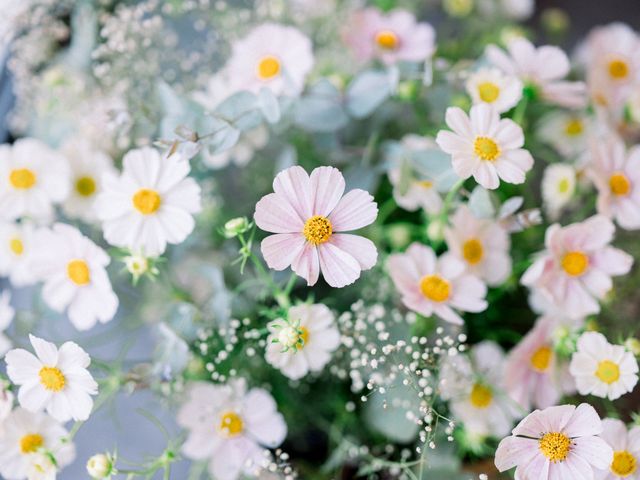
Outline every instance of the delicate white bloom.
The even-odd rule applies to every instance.
[[[33,255],[35,245],[34,240],[37,230],[32,223],[23,221],[22,223],[8,222],[0,222],[0,275],[8,277],[13,286],[18,287],[24,286],[35,283],[37,279],[33,272],[30,259]]]
[[[8,376],[13,383],[20,386],[17,399],[22,407],[32,412],[46,411],[57,420],[63,422],[73,419],[77,421],[86,420],[90,415],[93,405],[92,395],[97,394],[97,384],[87,369],[90,363],[90,357],[83,349],[73,342],[65,342],[59,349],[53,344],[30,334],[30,341],[37,356],[23,349],[15,349],[8,352],[5,357]]]
[[[17,407],[4,421],[4,429],[0,429],[0,474],[8,480],[39,479],[37,480],[54,479],[56,472],[70,464],[75,459],[75,446],[68,441],[68,433],[63,426],[48,415],[41,412],[33,413]],[[51,460],[55,458],[55,465]]]
[[[186,178],[190,170],[190,164],[177,153],[164,159],[155,149],[149,148],[130,150],[123,158],[123,171],[119,178],[111,175],[105,175],[103,183],[103,191],[96,200],[96,210],[103,223],[104,237],[110,244],[121,247],[126,247],[150,256],[157,256],[165,251],[167,244],[177,244],[183,242],[192,231],[195,225],[193,215],[201,210],[200,188],[192,178]]]
[[[555,148],[558,152],[569,159],[574,159],[586,151],[588,143],[587,140],[593,132],[591,121],[582,114],[576,112],[562,111],[555,111],[542,117],[538,125],[537,132],[538,136],[541,140]]]
[[[255,128],[243,133],[238,142],[231,148],[222,152],[212,155],[204,148],[202,154],[203,162],[208,166],[215,169],[223,168],[232,163],[240,167],[246,166],[252,159],[256,151],[260,150],[266,146],[269,140],[269,129],[265,126],[261,124]]]
[[[15,314],[15,309],[10,305],[11,297],[11,292],[8,290],[3,290],[0,294],[0,358],[11,348],[11,342],[3,332],[10,326]]]
[[[66,198],[69,190],[69,168],[65,158],[53,151],[40,141],[28,138],[19,140],[12,146],[0,145],[0,216],[6,219],[11,220],[23,217],[30,217],[39,221],[50,221],[53,215],[53,204],[60,202]]]
[[[574,195],[576,187],[576,174],[575,170],[571,165],[565,164],[552,164],[545,168],[541,186],[543,203],[547,212],[552,219],[557,219],[562,209],[570,202]]]
[[[500,113],[505,112],[516,106],[522,97],[523,83],[516,77],[507,75],[495,68],[482,68],[471,74],[466,83],[466,89],[472,99],[474,104],[485,103],[491,105]]]
[[[274,448],[280,445],[286,436],[287,428],[282,415],[278,413],[275,401],[267,391],[256,387],[248,391],[244,379],[236,379],[223,386],[204,383],[193,384],[189,391],[187,400],[180,410],[177,419],[179,425],[188,430],[188,437],[182,448],[183,455],[194,460],[208,460],[208,472],[217,480],[235,480],[243,473],[249,473],[265,461],[265,448]]]
[[[87,472],[91,477],[98,480],[107,479],[114,473],[113,460],[109,454],[95,454],[87,462],[86,466]]]
[[[626,426],[621,420],[608,418],[602,421],[603,430],[600,436],[614,450],[613,459],[608,469],[595,471],[595,480],[640,480],[640,470],[638,469],[640,460],[640,426],[633,426],[628,432]]]
[[[97,322],[106,323],[114,317],[119,303],[117,297],[113,291],[106,269],[111,260],[106,252],[82,234],[76,228],[69,225],[58,223],[50,230],[40,232],[37,237],[38,251],[33,258],[33,270],[40,279],[44,281],[42,296],[49,307],[58,312],[62,312],[66,309],[70,320],[77,329],[84,330],[92,328]]]
[[[583,395],[591,394],[596,396],[615,400],[624,394],[633,390],[638,380],[638,364],[633,354],[627,351],[623,346],[610,344],[603,334],[596,332],[586,332],[578,339],[577,350],[572,357],[570,367],[570,373],[574,376],[578,392]]]
[[[334,314],[325,305],[319,304],[310,305],[304,304],[289,308],[287,320],[280,319],[269,323],[268,327],[270,334],[268,338],[265,358],[267,362],[277,368],[286,376],[295,380],[303,377],[310,371],[318,372],[331,360],[331,355],[338,347],[340,343],[340,334],[335,324]]]

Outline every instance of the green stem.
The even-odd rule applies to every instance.
[[[513,121],[522,126],[523,124],[525,114],[529,101],[529,97],[525,94],[522,99],[516,107],[513,117]]]

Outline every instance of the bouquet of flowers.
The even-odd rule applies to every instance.
[[[569,52],[560,48],[571,28],[567,13],[547,8],[531,22],[535,0],[1,0],[0,39],[0,137],[8,136],[0,151],[0,351],[0,477],[9,480],[92,478],[97,479],[453,479],[584,480],[640,479],[640,417],[636,416],[640,340],[636,338],[640,208],[640,88],[640,34],[621,22],[596,27]],[[114,416],[142,398],[152,403],[118,426]],[[152,433],[137,436],[136,420],[149,425]]]

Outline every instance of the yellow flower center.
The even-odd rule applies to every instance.
[[[618,476],[623,478],[628,476],[634,473],[637,469],[637,461],[634,455],[629,452],[625,450],[614,452],[613,460],[610,468],[613,473]]]
[[[75,186],[78,194],[85,197],[88,197],[94,194],[96,190],[96,184],[93,178],[88,176],[84,176],[77,179]]]
[[[303,234],[310,243],[317,245],[327,242],[333,233],[332,225],[329,219],[322,216],[316,215],[307,220],[303,228]]]
[[[35,453],[39,448],[43,446],[44,440],[42,436],[38,434],[28,434],[23,436],[20,440],[20,449],[21,453],[26,454]]]
[[[423,188],[429,189],[433,187],[433,181],[427,180],[423,180],[421,181],[417,181],[416,184]]]
[[[564,461],[568,456],[571,446],[571,441],[569,437],[562,433],[556,432],[546,433],[539,441],[539,448],[543,455],[553,463]]]
[[[220,431],[228,438],[234,437],[238,435],[243,431],[244,425],[241,417],[237,413],[233,412],[226,412],[221,416],[220,427]]]
[[[146,215],[153,214],[160,208],[161,202],[161,197],[155,190],[143,188],[137,191],[134,195],[132,201],[134,206],[141,214]]]
[[[299,338],[303,341],[302,345],[298,344],[298,347],[301,348],[307,345],[307,344],[309,340],[309,332],[307,328],[305,327],[299,327],[298,330],[300,331],[299,336]]]
[[[11,171],[9,179],[12,186],[17,189],[29,189],[35,185],[36,181],[36,176],[34,172],[28,169],[25,168],[21,169],[15,169]]]
[[[610,62],[608,66],[609,75],[613,78],[617,80],[625,79],[629,74],[629,67],[626,61],[617,59]]]
[[[376,34],[375,39],[376,42],[379,47],[386,50],[393,50],[397,48],[399,44],[399,39],[397,35],[393,31],[387,30],[381,30]]]
[[[463,257],[469,264],[474,265],[478,263],[482,260],[483,256],[483,247],[481,241],[475,238],[472,238],[464,242],[462,252],[463,250]]]
[[[595,375],[603,382],[610,385],[616,382],[620,377],[620,370],[619,366],[615,363],[609,360],[604,360],[599,363]]]
[[[501,152],[499,146],[495,141],[488,137],[478,136],[474,142],[474,153],[479,157],[484,160],[489,161],[495,161],[499,156]]]
[[[620,172],[616,172],[610,176],[609,183],[610,189],[613,194],[617,196],[624,196],[628,195],[631,189],[631,184],[628,178],[624,173]]]
[[[473,386],[470,396],[470,401],[473,406],[477,408],[482,409],[487,408],[491,404],[493,396],[491,390],[487,387],[481,384],[477,383]]]
[[[576,136],[580,135],[583,131],[583,124],[582,120],[575,118],[568,120],[565,126],[565,131],[566,135],[571,136]]]
[[[559,182],[557,186],[558,192],[563,194],[568,192],[570,188],[570,182],[568,178],[562,178]]]
[[[87,264],[84,260],[80,260],[76,259],[69,262],[67,266],[67,274],[71,281],[80,286],[87,285],[90,281],[90,270]]]
[[[450,297],[450,286],[449,282],[437,274],[430,274],[432,275],[427,275],[422,278],[420,284],[420,288],[423,295],[427,298],[435,302],[444,302]]]
[[[562,267],[566,273],[572,276],[580,276],[585,272],[589,265],[589,257],[582,252],[578,251],[573,251],[565,254],[561,262]]]
[[[267,80],[271,79],[279,74],[281,70],[281,64],[278,58],[271,55],[269,55],[262,58],[259,62],[257,68],[257,75],[259,79],[263,80]]]
[[[24,245],[21,239],[17,237],[15,237],[9,240],[9,247],[12,252],[16,255],[22,255],[24,251]]]
[[[495,83],[491,82],[484,82],[478,85],[478,92],[479,96],[482,101],[487,103],[491,103],[495,102],[498,98],[500,94],[500,88]]]
[[[61,370],[56,367],[51,367],[43,366],[39,372],[40,381],[44,388],[54,392],[58,392],[64,388],[66,384],[66,379]]]
[[[537,349],[531,357],[530,360],[531,367],[535,370],[542,373],[546,371],[549,367],[553,354],[553,352],[550,347],[544,346]]]

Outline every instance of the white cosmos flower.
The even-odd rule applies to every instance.
[[[14,318],[15,312],[14,308],[10,305],[11,298],[11,294],[9,290],[5,290],[0,293],[0,358],[11,348],[11,342],[3,332],[8,328]]]
[[[69,190],[69,168],[65,158],[53,151],[43,143],[38,140],[27,138],[19,140],[12,146],[0,145],[0,215],[6,219],[11,220],[26,216],[41,221],[50,221],[53,215],[53,204],[60,202],[66,198]]]
[[[516,106],[522,97],[523,84],[517,77],[507,75],[495,68],[482,68],[471,74],[466,83],[466,88],[473,101],[474,104],[486,103],[492,106],[500,113],[505,112]]]
[[[610,344],[603,334],[596,332],[586,332],[578,339],[577,350],[572,356],[570,367],[570,372],[575,379],[578,392],[583,395],[591,394],[600,397],[615,400],[624,394],[633,390],[638,380],[638,364],[633,354],[627,351],[623,346]]]
[[[6,480],[21,480],[25,479],[34,480],[55,479],[56,472],[70,464],[75,459],[75,446],[68,441],[68,432],[62,425],[48,415],[41,412],[33,413],[21,408],[17,408],[3,421],[4,429],[0,431],[0,473]]]
[[[167,244],[178,244],[185,240],[195,226],[193,215],[201,210],[200,188],[192,178],[186,178],[190,170],[189,162],[177,154],[164,158],[156,149],[146,148],[132,150],[124,156],[122,174],[118,177],[107,174],[103,180],[103,192],[97,197],[96,210],[103,223],[104,237],[110,244],[121,247],[125,247],[148,256],[157,256],[165,251]]]
[[[325,305],[319,304],[310,305],[304,304],[289,308],[288,320],[279,319],[269,323],[268,327],[270,334],[267,341],[266,356],[267,362],[278,369],[286,376],[295,380],[303,377],[310,371],[320,371],[330,361],[332,352],[336,350],[340,343],[340,334],[335,324],[334,314]]]
[[[71,173],[71,187],[69,195],[62,205],[65,212],[70,218],[78,218],[89,223],[97,220],[94,204],[98,194],[101,190],[101,177],[106,173],[114,174],[116,170],[110,157],[101,151],[94,149],[86,140],[71,140],[62,145],[60,152],[69,162]]]
[[[501,119],[497,111],[486,104],[472,106],[469,116],[457,107],[449,107],[446,112],[446,123],[454,132],[442,130],[438,133],[436,140],[441,149],[452,156],[452,165],[456,174],[464,179],[472,176],[479,184],[488,189],[497,189],[501,179],[507,183],[520,184],[525,181],[525,174],[533,167],[533,158],[527,150],[521,148],[524,144],[524,135],[521,127],[510,119]]]
[[[613,460],[607,470],[601,470],[595,471],[595,480],[640,480],[640,471],[638,467],[640,463],[640,426],[633,426],[628,432],[626,426],[621,420],[608,418],[602,420],[603,432],[599,435],[614,450]]]
[[[37,279],[31,267],[31,260],[34,250],[34,240],[37,230],[35,226],[29,222],[16,223],[12,221],[8,222],[0,221],[0,275],[8,278],[13,286],[18,287],[29,285],[35,283]]]
[[[66,308],[69,319],[78,330],[85,330],[92,328],[97,322],[105,323],[113,319],[118,307],[118,299],[113,290],[105,268],[110,262],[110,258],[104,250],[99,247],[77,229],[69,225],[58,223],[50,230],[40,232],[36,239],[38,252],[33,255],[32,267],[38,278],[44,281],[42,296],[49,307],[58,312],[63,312]]]
[[[566,164],[552,164],[545,168],[541,187],[543,203],[546,211],[553,220],[557,219],[561,210],[570,202],[574,195],[576,187],[576,172],[573,166]]]
[[[542,117],[538,125],[537,131],[539,138],[556,149],[559,153],[568,158],[572,159],[577,157],[586,151],[588,145],[587,140],[593,132],[593,128],[590,121],[582,114],[576,112],[566,111],[555,111]]]
[[[21,406],[31,412],[37,412],[45,410],[58,421],[65,422],[71,419],[78,421],[85,420],[89,417],[93,406],[91,395],[96,395],[98,391],[97,384],[87,369],[90,363],[90,357],[83,349],[73,342],[66,342],[58,349],[54,344],[29,334],[30,341],[37,356],[23,349],[15,349],[8,352],[5,357],[8,376],[13,383],[20,386],[18,400]]]
[[[223,386],[204,383],[194,383],[189,391],[188,399],[179,411],[177,419],[179,425],[188,430],[188,437],[182,448],[185,457],[196,460],[208,460],[208,472],[217,480],[236,480],[242,473],[251,474],[254,469],[261,466],[265,459],[265,448],[274,448],[280,445],[286,436],[287,428],[274,400],[268,392],[259,388],[254,388],[247,391],[244,379],[236,379]]]

